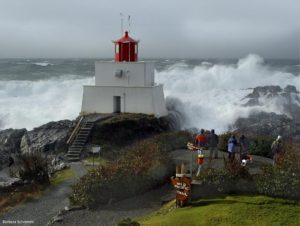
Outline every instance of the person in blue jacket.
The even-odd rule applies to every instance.
[[[227,144],[228,148],[228,159],[233,160],[234,160],[235,156],[235,150],[237,145],[237,141],[234,135],[230,135],[232,136],[230,137]]]

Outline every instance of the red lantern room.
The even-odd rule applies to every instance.
[[[125,31],[125,33],[123,37],[117,40],[113,41],[115,44],[115,61],[118,62],[124,62],[122,61],[129,62],[136,62],[138,59],[138,43],[139,41],[133,39],[128,35],[128,31]]]

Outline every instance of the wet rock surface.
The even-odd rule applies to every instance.
[[[50,122],[46,124],[39,127],[35,128],[31,131],[28,131],[22,138],[20,146],[20,151],[23,153],[34,151],[40,151],[49,152],[47,151],[56,152],[67,151],[67,146],[66,142],[68,137],[69,130],[73,124],[71,120],[63,120],[56,122]]]
[[[7,130],[0,131],[0,169],[4,167],[8,162],[8,159],[11,154],[15,154],[20,152],[20,146],[21,140],[24,134],[27,132],[26,129],[5,129]]]
[[[258,87],[254,88],[252,93],[248,94],[244,99],[248,100],[244,106],[257,106],[262,105],[267,102],[275,100],[279,107],[283,108],[284,114],[277,114],[273,112],[269,113],[263,112],[255,112],[251,114],[248,118],[240,118],[235,122],[233,126],[237,132],[245,133],[249,133],[256,134],[262,136],[269,136],[276,137],[281,134],[283,137],[295,140],[296,142],[300,142],[300,101],[299,92],[295,86],[289,85],[282,89],[280,86],[266,86]]]
[[[0,132],[0,169],[5,167],[8,163],[9,156],[17,156],[18,154],[32,152],[37,151],[41,151],[45,153],[59,153],[67,151],[67,146],[66,142],[68,138],[70,130],[74,125],[74,121],[66,120],[63,120],[55,122],[50,122],[46,124],[29,131],[25,129],[7,129]]]

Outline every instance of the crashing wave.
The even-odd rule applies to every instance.
[[[265,64],[263,58],[253,54],[239,60],[236,64],[229,65],[219,64],[215,64],[209,67],[200,64],[194,68],[186,67],[182,63],[176,64],[163,71],[157,72],[156,76],[156,80],[160,83],[164,84],[164,91],[166,96],[176,98],[182,103],[179,111],[186,115],[188,119],[183,126],[187,128],[192,127],[200,128],[215,129],[219,132],[226,131],[239,117],[247,117],[254,112],[274,112],[278,114],[285,114],[285,110],[282,106],[280,101],[270,101],[260,105],[246,106],[244,97],[251,93],[255,87],[270,85],[284,87],[291,84],[296,87],[300,87],[300,77],[288,72],[276,70]],[[294,95],[299,96],[299,94]]]

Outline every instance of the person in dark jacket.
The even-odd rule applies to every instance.
[[[232,135],[229,139],[227,144],[228,146],[228,159],[233,160],[234,160],[235,156],[235,150],[237,145],[237,141],[234,135]]]
[[[211,160],[214,153],[214,158],[217,159],[218,157],[218,151],[217,146],[219,142],[219,138],[217,134],[216,136],[214,129],[212,129],[211,132],[208,137],[208,142],[210,153],[209,159],[210,158]]]

